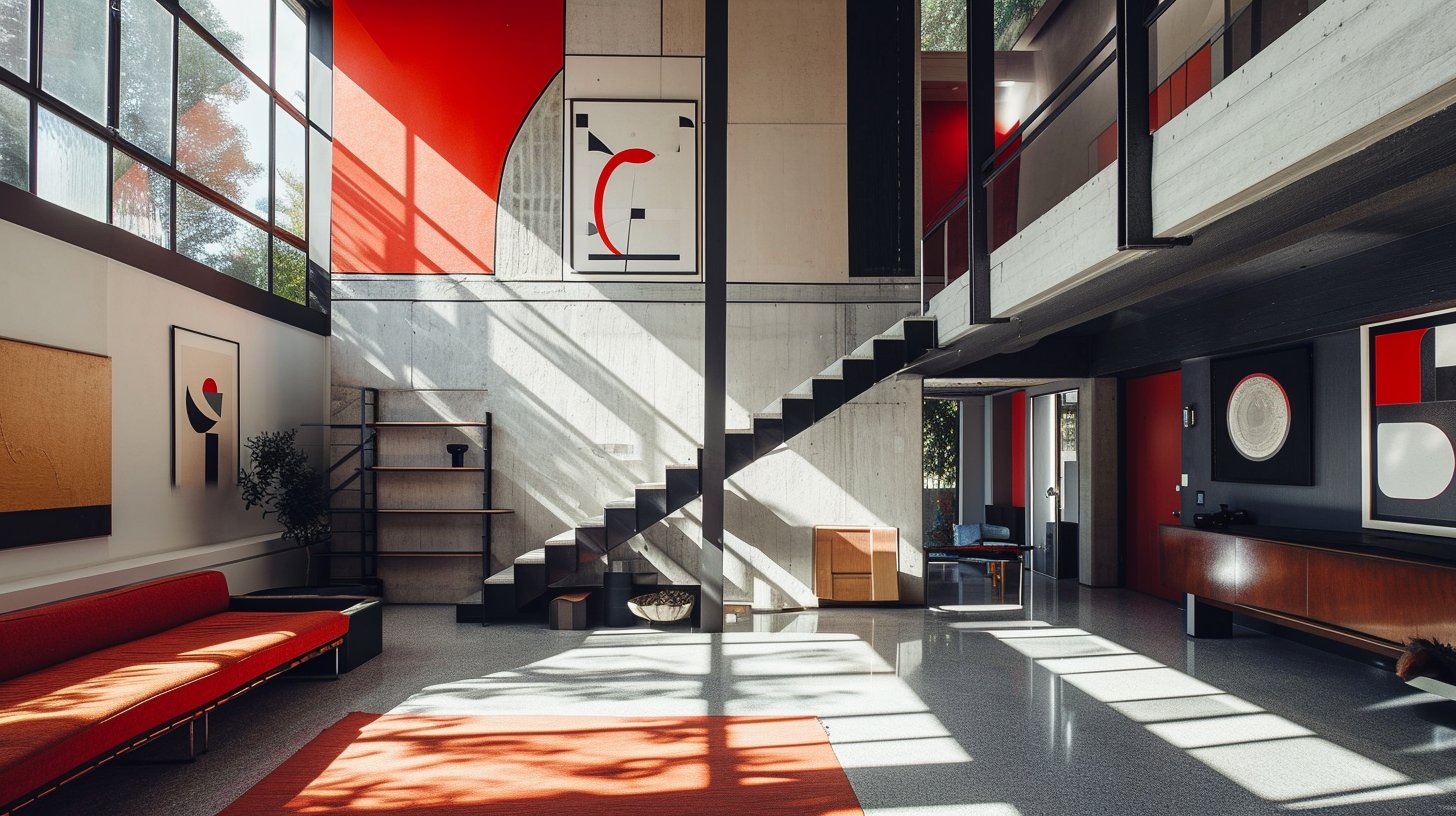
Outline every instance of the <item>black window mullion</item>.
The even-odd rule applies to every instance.
[[[274,232],[277,228],[277,143],[278,139],[277,116],[279,105],[275,97],[269,107],[269,129],[270,139],[269,148],[268,185],[269,195],[268,210],[270,227],[265,249],[268,291],[276,293],[274,282]],[[269,73],[268,90],[272,92],[276,84],[277,60],[276,44],[277,40],[277,27],[276,2],[269,0],[270,29],[268,38],[269,62]]]
[[[121,0],[110,0],[109,4],[108,57],[107,107],[106,120],[113,133],[119,132],[120,82]]]
[[[179,31],[178,17],[173,12],[173,28],[171,44],[172,65],[171,92],[172,99],[171,112],[170,142],[171,146],[168,167],[175,175],[177,171],[177,152],[178,144],[177,133],[180,113],[178,109],[179,47],[178,43]],[[169,194],[170,248],[175,252],[178,244],[177,185],[174,177],[169,184]]]
[[[28,174],[29,192],[38,193],[38,102],[32,97],[28,100],[30,104],[29,137],[28,151],[29,155],[29,163]]]
[[[42,0],[32,0],[30,7],[31,17],[31,48],[30,61],[31,75],[29,79],[31,86],[35,88],[40,88],[42,39],[42,28],[43,18],[41,12],[41,6]]]

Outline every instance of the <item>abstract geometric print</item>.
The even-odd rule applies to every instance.
[[[697,270],[697,103],[662,101],[619,102],[607,101],[574,101],[570,120],[572,137],[572,214],[571,218],[572,266],[577,273],[656,274],[695,274]]]
[[[238,407],[238,343],[173,326],[173,484],[177,486],[211,486],[236,484],[239,440]]]
[[[1368,440],[1366,455],[1366,525],[1456,536],[1456,485],[1456,316],[1448,313],[1409,319],[1365,328],[1364,333],[1367,364],[1365,406]]]

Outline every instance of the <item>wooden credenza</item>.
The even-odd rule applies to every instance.
[[[898,601],[898,531],[894,527],[815,526],[813,530],[814,543],[815,590],[817,598],[838,601]]]
[[[1163,582],[1216,607],[1247,614],[1390,656],[1410,637],[1426,637],[1448,642],[1456,641],[1456,565],[1348,541],[1341,546],[1322,546],[1317,531],[1290,531],[1287,538],[1267,528],[1211,530],[1163,524],[1160,529],[1161,565]],[[1324,536],[1337,543],[1341,538],[1369,541],[1366,537],[1329,533]]]

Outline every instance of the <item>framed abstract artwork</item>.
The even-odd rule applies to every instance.
[[[644,274],[698,274],[697,103],[689,101],[632,101],[574,100],[571,111],[571,266],[577,273]]]
[[[1212,388],[1212,476],[1213,480],[1272,484],[1313,485],[1311,347],[1303,346],[1291,349],[1214,360],[1211,364]]]
[[[172,381],[173,484],[178,487],[236,485],[239,463],[239,343],[174,326],[172,330]]]
[[[1364,527],[1456,537],[1456,408],[1456,309],[1365,326],[1361,328],[1363,521]]]
[[[112,534],[112,360],[107,357],[0,339],[0,491],[0,549]]]

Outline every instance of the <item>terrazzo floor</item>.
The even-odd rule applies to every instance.
[[[973,565],[932,565],[930,609],[847,608],[747,616],[713,637],[681,628],[552,632],[536,621],[480,626],[454,623],[451,607],[387,606],[384,654],[335,682],[276,682],[250,692],[213,714],[211,751],[189,764],[107,766],[22,812],[27,816],[86,814],[211,816],[315,736],[349,711],[384,712],[647,715],[699,714],[815,714],[821,718],[866,812],[880,816],[1029,816],[1045,814],[1260,814],[1307,810],[1344,814],[1431,814],[1456,812],[1456,703],[1411,689],[1384,670],[1243,628],[1231,640],[1194,642],[1182,636],[1180,611],[1170,604],[1126,590],[1094,590],[1039,578],[1029,582],[1025,608],[1005,608]]]

